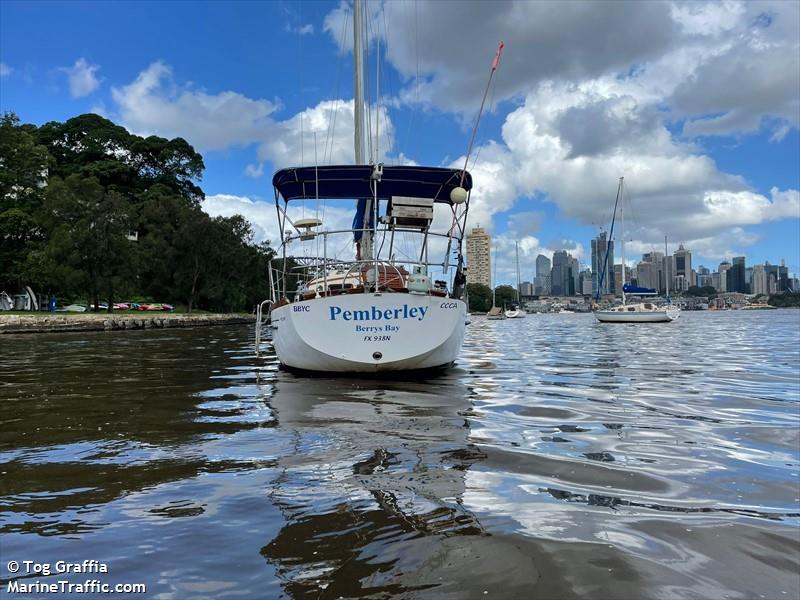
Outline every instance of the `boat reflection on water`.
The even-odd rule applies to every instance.
[[[459,381],[458,372],[426,381],[356,380],[296,377],[282,372],[270,401],[282,429],[294,432],[296,453],[279,458],[279,473],[270,490],[271,501],[280,508],[286,523],[260,553],[275,566],[286,592],[293,597],[329,597],[421,593],[438,595],[471,593],[490,588],[512,595],[534,588],[539,577],[531,553],[519,551],[523,545],[488,535],[477,517],[463,506],[466,470],[486,456],[468,439],[469,388]]]

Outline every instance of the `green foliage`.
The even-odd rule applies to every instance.
[[[784,293],[774,294],[769,297],[768,304],[772,306],[786,308],[800,308],[800,292],[782,292]]]
[[[496,306],[503,308],[503,307],[510,308],[511,305],[516,302],[517,296],[515,288],[509,285],[502,285],[495,288],[495,300]]]
[[[690,286],[685,294],[689,296],[703,297],[707,297],[711,298],[716,297],[717,293],[715,288],[711,286],[705,286],[701,287],[695,286]]]
[[[19,119],[11,112],[0,117],[0,289],[8,288],[13,289],[19,288],[23,280],[26,255],[37,241],[42,240],[42,231],[33,217],[34,213],[40,209],[47,180],[48,154],[45,147],[37,143],[34,126],[19,125]]]
[[[109,304],[136,297],[147,297],[175,304],[184,302],[190,312],[194,308],[225,311],[249,310],[268,295],[266,273],[272,251],[267,244],[254,245],[251,225],[241,216],[211,218],[199,208],[204,195],[198,184],[204,169],[203,158],[182,138],[139,137],[101,116],[89,114],[41,126],[20,125],[18,117],[8,113],[0,121],[0,288],[15,290],[23,284],[32,284],[42,291],[64,298],[88,298],[96,307],[102,300]],[[131,230],[138,233],[138,243],[127,239]]]
[[[467,293],[469,304],[467,309],[471,312],[478,312],[483,313],[489,311],[492,305],[492,291],[488,286],[478,283],[467,284]]]

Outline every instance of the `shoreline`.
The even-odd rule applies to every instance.
[[[89,331],[113,331],[196,327],[251,323],[256,316],[244,313],[224,314],[176,314],[172,313],[140,314],[76,313],[65,314],[52,313],[36,313],[28,315],[0,315],[0,334],[51,333]]]

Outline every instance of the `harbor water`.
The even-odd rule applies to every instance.
[[[12,335],[0,337],[0,576],[3,586],[94,579],[110,584],[146,584],[145,598],[799,598],[800,583],[800,310],[689,312],[671,324],[598,324],[587,314],[536,315],[500,322],[474,316],[457,366],[438,375],[390,379],[301,376],[280,370],[273,353],[255,359],[252,330],[245,325],[178,330]],[[59,563],[103,562],[108,573],[46,573],[34,567]],[[31,592],[24,597],[57,597]]]

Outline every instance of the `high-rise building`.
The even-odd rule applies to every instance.
[[[747,290],[745,282],[745,273],[746,265],[744,256],[734,257],[731,267],[727,270],[726,292],[732,292],[747,293]]]
[[[603,278],[602,287],[600,290],[601,295],[614,293],[614,278],[610,276],[612,272],[612,266],[614,263],[614,244],[613,240],[609,240],[607,232],[602,231],[596,238],[591,241],[591,246],[592,262],[591,266],[592,276],[592,293],[596,295],[600,286],[600,279]]]
[[[765,269],[768,275],[773,275],[776,282],[777,292],[786,291],[789,287],[788,269],[785,265],[785,261],[782,260],[780,266],[771,264],[767,262],[765,265]]]
[[[570,256],[569,266],[571,283],[570,288],[569,295],[573,295],[580,294],[581,290],[580,285],[580,264],[578,260]]]
[[[674,275],[675,279],[682,278],[683,283],[678,289],[686,289],[695,284],[692,274],[691,256],[691,252],[683,248],[685,247],[681,244],[673,256],[675,268]]]
[[[532,283],[527,281],[523,281],[520,285],[520,296],[524,298],[525,297],[532,297],[534,294],[534,287]]]
[[[536,273],[534,282],[535,288],[535,293],[541,295],[549,295],[551,292],[551,260],[546,256],[541,254],[536,257]]]
[[[641,268],[641,273],[638,265],[636,273],[638,285],[662,291],[666,288],[664,272],[664,254],[660,252],[651,252],[642,254],[642,260],[639,265],[645,264]]]
[[[728,276],[727,274],[731,267],[731,263],[727,261],[724,261],[720,263],[718,270],[718,280],[719,278],[718,286],[716,286],[717,291],[722,293],[732,291],[728,289]]]
[[[553,256],[551,274],[551,294],[555,296],[561,296],[570,295],[570,282],[572,278],[570,271],[570,255],[564,250],[557,250]]]
[[[704,287],[712,285],[711,278],[711,274],[708,268],[701,265],[697,268],[695,279],[695,285],[699,287]]]
[[[639,286],[658,290],[660,288],[661,272],[660,274],[659,264],[646,261],[642,261],[637,264],[636,269],[635,269],[637,284]]]
[[[467,284],[479,283],[491,288],[491,239],[487,232],[482,228],[478,227],[474,227],[466,237],[467,273]]]
[[[751,292],[754,294],[758,294],[767,295],[769,292],[767,272],[764,265],[757,264],[753,266],[751,280]]]
[[[613,266],[613,270],[616,294],[621,296],[624,284],[630,284],[632,277],[631,269],[626,266],[625,271],[625,282],[622,281],[622,275],[623,273],[622,264],[617,264]]]
[[[586,269],[580,272],[579,281],[579,293],[584,296],[591,295],[593,291],[593,274],[590,269]]]
[[[675,291],[675,271],[676,273],[674,256],[670,255],[664,255],[662,261],[662,281],[659,290],[663,292]]]

